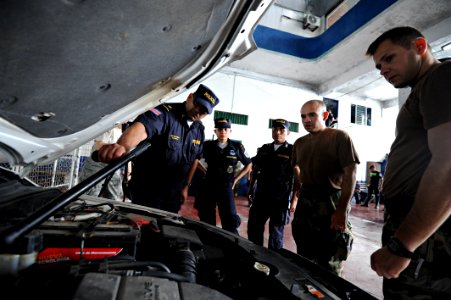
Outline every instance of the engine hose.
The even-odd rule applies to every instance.
[[[196,283],[196,276],[197,272],[196,259],[192,251],[188,248],[184,247],[176,250],[174,254],[174,259],[176,270],[173,270],[174,272],[182,275],[186,277],[190,283]]]

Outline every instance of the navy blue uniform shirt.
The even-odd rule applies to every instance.
[[[205,142],[203,148],[203,157],[208,165],[206,177],[206,180],[210,181],[227,183],[233,183],[234,177],[234,170],[239,160],[245,167],[252,161],[246,154],[244,146],[240,143],[229,139],[228,144],[223,150],[218,145],[218,140]]]
[[[260,192],[276,193],[291,191],[294,177],[291,163],[292,151],[292,145],[287,142],[283,144],[274,152],[274,142],[272,143],[264,144],[258,151],[256,156],[252,158],[254,176],[257,176],[257,191]]]
[[[204,127],[201,121],[193,122],[190,127],[187,121],[185,103],[173,103],[160,105],[138,116],[135,122],[140,122],[145,126],[148,137],[151,143],[151,148],[135,159],[133,167],[133,176],[136,178],[149,176],[156,177],[166,180],[183,181],[186,173],[194,160],[200,157],[202,150],[202,144],[204,140]]]

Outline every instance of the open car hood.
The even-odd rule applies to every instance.
[[[130,1],[116,0],[100,0],[92,1],[76,0],[44,1],[7,0],[0,2],[0,34],[2,41],[0,48],[0,163],[25,166],[49,162],[91,140],[100,134],[191,87],[223,66],[255,49],[252,39],[252,31],[255,25],[272,1],[268,0],[253,1],[235,0],[171,0],[159,1],[137,0]]]
[[[238,59],[255,48],[251,38],[252,28],[272,1],[182,0],[85,0],[36,1],[10,0],[0,2],[0,35],[2,39],[0,54],[0,162],[31,167],[51,161],[89,141],[98,135],[193,86],[229,62]],[[125,156],[63,193],[59,189],[42,188],[7,169],[0,168],[0,288],[5,299],[295,299],[376,299],[363,290],[287,250],[272,251],[218,228],[174,214],[128,203],[83,195],[86,191],[146,149],[144,143]]]

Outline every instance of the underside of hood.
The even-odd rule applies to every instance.
[[[138,0],[129,1],[113,0],[84,1],[80,0],[36,1],[12,0],[0,2],[0,34],[2,41],[0,52],[0,144],[4,147],[0,152],[0,161],[15,164],[34,164],[40,161],[48,161],[79,146],[99,134],[192,86],[228,62],[253,49],[253,42],[249,44],[252,28],[272,1],[191,0],[187,1],[175,0],[156,1]]]

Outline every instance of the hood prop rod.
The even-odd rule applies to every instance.
[[[109,163],[106,167],[89,177],[69,190],[56,197],[47,204],[28,217],[22,220],[18,223],[4,231],[0,235],[0,245],[12,245],[17,238],[30,231],[36,226],[40,224],[49,218],[57,211],[66,205],[78,199],[79,196],[87,191],[107,176],[112,174],[119,168],[144,152],[150,147],[150,142],[147,140],[141,143],[134,149],[122,157]],[[92,157],[94,160],[98,159],[97,153],[93,152]]]

